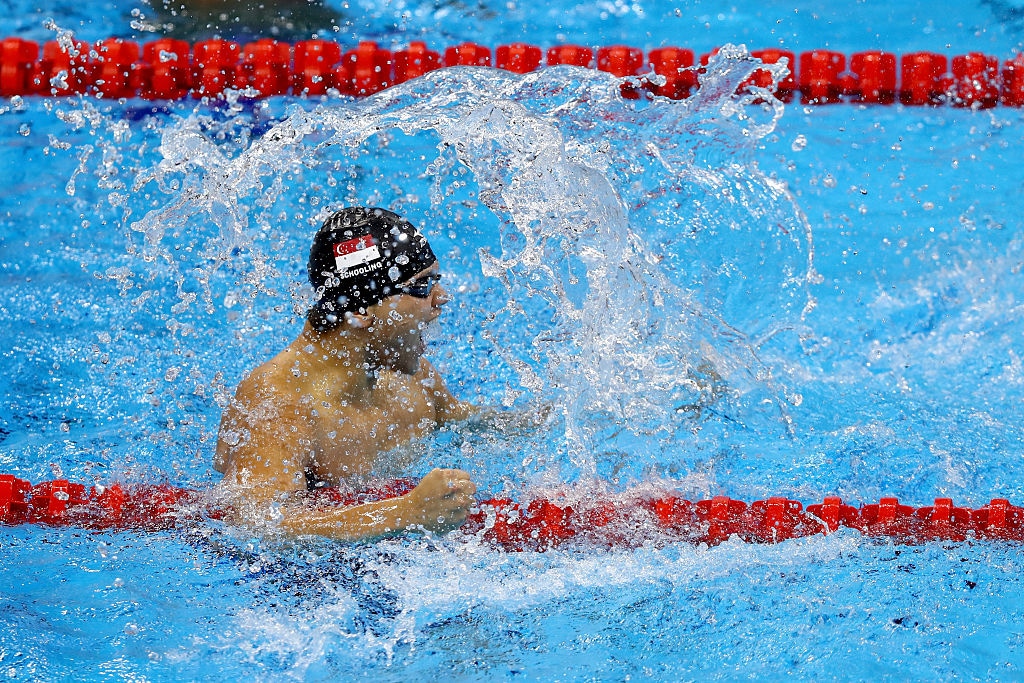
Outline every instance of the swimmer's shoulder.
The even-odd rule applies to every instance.
[[[220,429],[222,438],[226,430],[236,430],[242,428],[249,430],[260,430],[282,417],[298,412],[301,399],[304,394],[301,378],[296,378],[286,365],[287,359],[283,354],[278,354],[242,377],[235,389],[233,398],[223,410]]]
[[[223,409],[214,461],[214,469],[223,473],[238,450],[243,449],[257,434],[267,436],[296,422],[296,417],[303,414],[302,399],[305,393],[299,378],[295,377],[288,365],[288,355],[282,352],[249,372],[238,382],[232,401]]]
[[[294,368],[294,354],[291,347],[287,347],[272,358],[264,362],[244,375],[236,388],[236,399],[264,400],[276,394],[287,394],[289,389],[293,390],[302,384],[302,376]]]

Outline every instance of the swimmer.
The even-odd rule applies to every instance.
[[[255,3],[248,0],[180,0],[170,3],[165,0],[147,0],[141,12],[135,7],[131,19],[132,25],[144,32],[193,41],[215,38],[245,42],[267,37],[288,41],[306,40],[316,32],[328,33],[345,23],[342,14],[320,0],[277,0],[273,2]]]
[[[225,475],[219,487],[242,522],[270,527],[288,536],[311,534],[346,540],[362,540],[413,530],[442,533],[461,525],[474,502],[475,486],[467,472],[456,469],[433,469],[405,496],[349,507],[312,506],[300,493],[313,486],[356,486],[381,467],[385,454],[441,425],[481,415],[479,408],[455,398],[424,355],[423,329],[438,317],[450,297],[442,285],[437,260],[427,240],[408,221],[385,209],[346,208],[329,217],[313,238],[307,274],[318,295],[299,336],[280,353],[254,370],[239,383],[234,398],[223,413],[213,467]]]

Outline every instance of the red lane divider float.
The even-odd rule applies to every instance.
[[[89,487],[64,480],[46,481],[34,486],[24,480],[5,474],[0,476],[0,523],[9,525],[27,523],[102,529],[136,529],[149,530],[172,529],[180,523],[182,510],[196,502],[196,492],[167,485],[138,485],[128,488],[115,484],[108,487]]]
[[[540,551],[571,544],[607,547],[635,547],[649,543],[683,542],[713,545],[735,538],[752,543],[772,543],[850,528],[867,536],[907,544],[940,541],[958,542],[983,539],[1024,542],[1024,509],[999,498],[978,509],[956,507],[950,498],[937,498],[932,506],[913,508],[890,497],[856,508],[835,497],[826,497],[823,503],[803,506],[800,502],[778,497],[748,503],[720,496],[694,503],[671,494],[639,495],[629,493],[569,503],[563,500],[537,499],[522,504],[509,499],[481,500],[460,531],[506,551]],[[59,479],[35,485],[7,474],[0,476],[0,524],[13,525],[26,523],[95,529],[166,530],[208,517],[221,518],[222,511],[205,508],[199,492],[166,485],[148,485],[91,487]],[[327,487],[312,493],[311,504],[351,506],[407,494],[416,484],[411,479],[399,479],[354,494]]]
[[[317,97],[335,93],[359,98],[442,67],[469,66],[495,67],[522,74],[547,66],[568,65],[599,69],[620,77],[641,77],[623,86],[623,96],[637,98],[643,91],[675,99],[687,98],[698,85],[693,51],[684,48],[664,47],[647,52],[628,46],[589,47],[563,44],[546,49],[524,43],[512,43],[495,49],[469,42],[435,51],[419,40],[393,52],[367,40],[347,50],[334,41],[311,40],[288,44],[265,38],[242,46],[231,41],[216,39],[190,44],[181,40],[162,38],[142,45],[121,39],[105,39],[92,45],[75,40],[49,41],[43,45],[19,38],[8,38],[0,42],[0,96],[48,95],[61,96],[84,94],[116,99],[139,96],[149,100],[222,97],[226,88],[244,90],[249,98],[288,94]],[[786,60],[792,73],[778,85],[777,96],[785,102],[798,96],[804,104],[827,104],[848,101],[868,104],[951,105],[976,108],[1024,105],[1024,53],[1001,63],[996,57],[976,52],[952,57],[925,51],[898,56],[885,51],[865,51],[848,56],[831,50],[814,50],[798,54],[769,48],[750,53],[770,65]],[[771,86],[771,76],[766,70],[756,70],[745,85]],[[699,60],[705,66],[711,53]],[[642,78],[653,72],[659,79]]]

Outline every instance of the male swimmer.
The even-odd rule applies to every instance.
[[[132,23],[144,25],[144,30],[191,41],[219,38],[245,43],[269,36],[277,39],[291,42],[308,39],[312,33],[330,31],[331,27],[344,23],[342,13],[325,4],[323,0],[276,0],[272,3],[256,3],[249,0],[177,0],[173,3],[150,1],[142,8],[143,15],[136,16],[139,10],[133,9]]]
[[[329,217],[314,237],[308,263],[309,278],[318,295],[299,336],[280,353],[245,376],[222,417],[214,467],[225,475],[220,487],[242,522],[269,526],[287,535],[312,534],[347,540],[367,539],[413,529],[442,533],[461,525],[474,501],[475,486],[465,470],[433,469],[413,489],[401,497],[349,507],[311,506],[299,493],[314,485],[346,486],[373,473],[386,453],[442,424],[472,417],[477,408],[454,397],[424,354],[423,328],[438,317],[450,296],[439,283],[438,263],[427,240],[408,221],[382,208],[345,208]]]

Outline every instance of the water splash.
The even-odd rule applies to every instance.
[[[328,212],[347,202],[410,204],[429,178],[432,214],[451,214],[458,204],[489,209],[487,220],[497,223],[497,243],[455,235],[451,246],[476,252],[480,273],[501,283],[506,301],[479,322],[529,394],[563,407],[567,476],[595,477],[600,468],[595,455],[614,432],[637,458],[654,443],[675,444],[710,402],[732,396],[732,420],[766,402],[777,424],[786,425],[784,392],[757,356],[762,341],[797,328],[810,300],[805,286],[813,274],[810,230],[782,184],[762,176],[750,159],[760,140],[772,131],[783,107],[765,91],[740,86],[760,64],[739,47],[727,46],[708,64],[698,96],[685,102],[622,99],[619,80],[600,72],[559,67],[521,76],[490,69],[445,69],[363,101],[294,107],[264,134],[233,145],[222,142],[237,124],[231,116],[189,115],[162,129],[159,162],[135,178],[135,193],[154,185],[172,198],[130,224],[144,239],[144,256],[177,267],[175,314],[184,314],[197,299],[169,246],[185,239],[207,264],[193,269],[208,314],[214,310],[214,273],[227,264],[250,289],[249,299],[274,294],[289,277],[294,283],[305,246],[302,234],[282,237],[275,258],[260,243],[289,224],[314,229]],[[436,158],[405,159],[396,136],[429,142]],[[296,300],[292,313],[300,313],[307,295],[286,284]],[[368,171],[378,154],[389,169]],[[469,181],[457,181],[460,166],[471,173]],[[237,252],[247,251],[250,261],[240,267]]]

